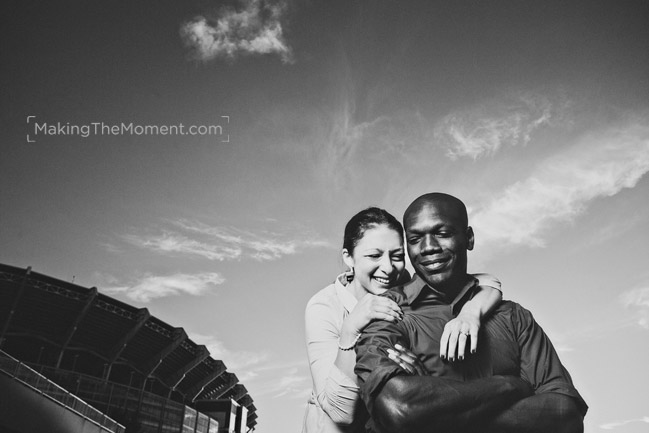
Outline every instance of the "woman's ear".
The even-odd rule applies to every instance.
[[[352,256],[351,256],[346,248],[342,248],[342,258],[346,266],[347,266],[351,269],[355,268],[354,267],[354,261]]]

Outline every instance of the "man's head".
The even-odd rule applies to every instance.
[[[419,197],[407,208],[404,214],[404,224],[408,254],[416,273],[433,288],[452,297],[459,291],[466,280],[467,272],[467,251],[473,249],[474,239],[473,231],[468,225],[468,218],[465,204],[455,197],[442,193],[429,193]]]

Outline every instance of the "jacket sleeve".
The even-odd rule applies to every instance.
[[[305,322],[307,351],[315,396],[319,405],[330,418],[337,424],[351,424],[355,417],[356,407],[359,397],[359,388],[355,378],[351,378],[344,374],[334,363],[337,356],[342,317],[337,317],[335,308],[324,300],[312,299],[307,305],[305,313]]]

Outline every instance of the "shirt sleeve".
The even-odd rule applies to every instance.
[[[574,386],[571,378],[568,372],[562,364],[550,340],[529,311],[515,303],[514,313],[512,318],[517,334],[518,341],[521,352],[521,377],[529,382],[533,387],[536,394],[547,393],[557,393],[572,397],[576,402],[583,416],[586,413],[588,406]]]
[[[478,280],[478,286],[488,286],[500,291],[502,293],[501,283],[499,279],[491,274],[483,273],[477,273],[471,275]]]
[[[357,362],[355,368],[355,372],[359,379],[360,391],[361,396],[371,416],[372,415],[374,402],[385,384],[394,376],[406,374],[395,362],[389,359],[387,349],[392,348],[398,343],[405,347],[410,347],[408,335],[401,323],[393,323],[385,321],[376,321],[366,327],[357,345]]]
[[[355,379],[350,378],[334,365],[337,355],[340,330],[338,318],[334,307],[324,300],[311,300],[305,309],[305,322],[307,350],[315,396],[319,405],[334,423],[349,424],[354,420],[356,405],[359,398],[359,388]]]

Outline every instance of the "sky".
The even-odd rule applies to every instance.
[[[309,298],[344,270],[340,254],[344,224],[355,212],[375,204],[400,217],[412,199],[431,190],[454,194],[467,204],[477,244],[469,256],[469,271],[494,273],[502,282],[505,297],[528,307],[554,343],[590,409],[585,420],[585,432],[639,433],[647,431],[649,369],[649,115],[649,6],[646,1],[325,1],[308,0],[36,2],[11,0],[1,5],[0,262],[81,284],[142,308],[173,326],[183,327],[194,341],[207,346],[247,388],[257,408],[259,433],[299,432],[311,384],[304,339],[303,310]]]

